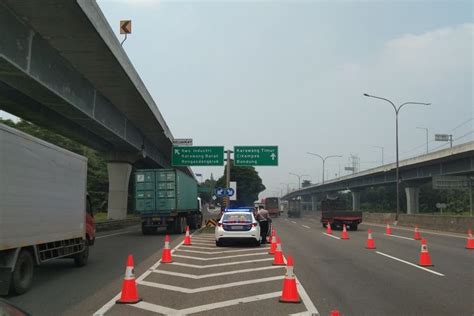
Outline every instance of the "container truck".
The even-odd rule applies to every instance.
[[[322,209],[321,222],[324,228],[329,222],[333,228],[338,228],[342,229],[344,223],[350,230],[357,230],[359,225],[362,221],[362,212],[358,211],[349,210],[346,206],[346,202],[338,197],[331,197],[329,196],[325,199],[321,201],[321,211]]]
[[[72,258],[77,266],[87,265],[89,246],[93,244],[95,239],[95,231],[90,203],[86,191],[87,169],[87,159],[81,156],[63,149],[4,125],[0,123],[0,295],[11,294],[21,294],[27,291],[32,285],[34,266],[59,258]]]
[[[274,217],[279,217],[280,215],[280,211],[279,198],[277,197],[266,197],[268,198],[264,198],[262,202],[264,203],[264,208],[269,212],[269,216]]]
[[[197,190],[198,186],[197,181],[180,170],[174,169],[147,169],[143,170],[137,170],[134,175],[135,181],[135,211],[140,213],[142,221],[142,232],[145,236],[156,232],[158,228],[165,228],[172,233],[184,233],[187,224],[193,229],[201,227],[202,221],[201,205]]]

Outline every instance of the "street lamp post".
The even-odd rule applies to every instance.
[[[430,105],[431,103],[410,102],[406,102],[397,107],[395,105],[393,102],[385,98],[375,96],[364,93],[363,95],[367,97],[383,100],[391,104],[395,112],[396,118],[396,207],[397,205],[396,212],[395,221],[398,221],[400,209],[399,198],[400,193],[399,190],[400,179],[399,178],[399,144],[398,140],[399,136],[398,129],[398,115],[403,106],[411,104],[426,105]]]
[[[381,160],[383,166],[384,163],[384,147],[382,146],[374,146],[372,147],[381,149]]]
[[[298,188],[301,189],[301,178],[304,177],[309,177],[309,175],[301,175],[289,172],[291,173],[288,174],[298,177]]]
[[[422,127],[415,127],[418,129],[425,130],[426,134],[426,154],[430,153],[429,152],[429,146],[428,148],[429,144],[428,146],[429,140],[428,142],[429,136],[429,132],[428,128]]]
[[[325,163],[326,159],[330,158],[341,157],[343,156],[337,155],[331,155],[324,157],[321,156],[321,155],[309,152],[307,152],[307,154],[319,157],[322,160],[323,164],[322,182],[322,184],[324,184],[325,176]]]
[[[290,185],[293,184],[297,184],[295,183],[280,183],[280,185],[285,185],[287,189],[287,195],[290,191]]]

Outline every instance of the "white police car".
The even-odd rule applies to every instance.
[[[247,241],[259,247],[261,242],[260,237],[260,227],[253,214],[253,210],[250,208],[238,208],[236,209],[226,209],[219,220],[215,230],[215,234],[216,246],[223,246],[225,242],[240,241]]]

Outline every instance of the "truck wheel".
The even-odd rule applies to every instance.
[[[20,295],[28,291],[31,286],[33,278],[34,262],[33,258],[30,252],[26,250],[22,250],[19,255],[16,262],[12,276],[12,280],[10,290],[12,294]]]
[[[358,230],[358,225],[357,224],[355,225],[350,225],[351,230],[356,231]]]
[[[89,246],[87,241],[85,241],[85,246],[84,250],[80,253],[75,255],[74,258],[75,265],[78,267],[81,267],[86,265],[88,261],[89,251]]]
[[[203,218],[201,214],[197,216],[196,230],[197,229],[198,229],[202,227],[202,224]]]

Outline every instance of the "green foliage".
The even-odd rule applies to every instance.
[[[100,153],[77,142],[45,129],[23,120],[18,121],[16,123],[10,120],[4,120],[0,117],[0,123],[7,125],[31,135],[88,158],[88,171],[87,188],[92,201],[93,209],[96,210],[104,210],[106,206],[108,187],[107,165],[105,160]]]
[[[201,188],[205,188],[209,190],[208,192],[201,192],[199,193],[199,197],[201,198],[203,203],[211,203],[214,190],[216,186],[216,180],[214,180],[211,176],[211,179],[206,179],[204,182],[199,185]]]
[[[236,202],[238,205],[245,206],[253,205],[254,201],[258,200],[259,193],[265,190],[265,186],[263,185],[262,180],[258,174],[254,167],[250,167],[234,166],[232,161],[231,164],[231,176],[230,174],[231,181],[237,181],[237,200]],[[226,167],[224,170],[224,175],[217,180],[216,187],[225,187],[225,181]]]

